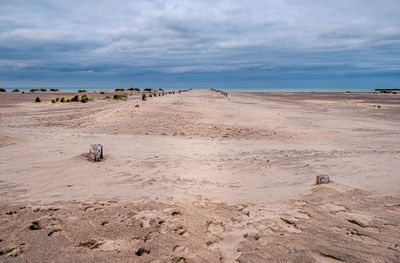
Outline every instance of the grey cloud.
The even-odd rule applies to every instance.
[[[397,17],[400,12],[400,2],[392,0],[347,0],[329,1],[309,0],[263,1],[259,0],[241,1],[121,1],[65,1],[38,1],[7,0],[0,2],[0,69],[2,73],[14,70],[23,75],[22,69],[48,73],[55,72],[86,72],[118,74],[134,74],[146,71],[152,74],[173,74],[215,72],[240,72],[248,75],[250,70],[259,74],[299,75],[338,74],[348,75],[373,73],[390,74],[398,72],[400,61],[400,21]]]

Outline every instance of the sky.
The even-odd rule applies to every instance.
[[[163,87],[214,88],[288,89],[317,88],[400,88],[400,0],[394,0],[262,0],[231,1],[205,0],[200,1],[150,0],[143,1],[63,0],[0,0],[0,87],[120,87],[159,88]]]

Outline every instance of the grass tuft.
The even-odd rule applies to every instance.
[[[73,98],[72,97],[70,101],[73,102],[79,102],[80,100],[80,99],[79,95],[75,95]]]
[[[115,94],[113,97],[114,100],[126,100],[128,96],[127,94]]]

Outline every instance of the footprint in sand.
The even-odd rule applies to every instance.
[[[300,220],[299,219],[289,214],[284,213],[286,214],[281,214],[280,218],[281,219],[276,222],[278,226],[288,232],[293,233],[300,233],[302,232],[298,227],[296,223]]]
[[[207,228],[210,233],[215,234],[220,234],[224,232],[225,232],[225,228],[222,222],[219,223],[211,221],[207,221]]]
[[[176,227],[174,231],[178,234],[182,236],[186,236],[187,234],[187,229],[183,227],[185,226],[179,226],[177,227]]]
[[[137,250],[136,250],[135,254],[137,255],[135,256],[142,256],[146,254],[150,254],[151,250],[147,248],[141,247]]]
[[[84,242],[80,242],[77,246],[78,247],[84,247],[92,249],[96,249],[100,247],[100,245],[104,242],[100,241],[102,240],[98,241],[94,239],[90,239],[90,240]]]
[[[184,253],[188,253],[190,250],[188,247],[184,246],[177,245],[173,248],[173,252]]]

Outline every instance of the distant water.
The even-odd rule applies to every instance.
[[[357,87],[353,88],[325,88],[321,87],[323,88],[224,88],[220,88],[221,89],[219,90],[230,92],[313,92],[344,92],[348,91],[355,92],[373,92],[375,88],[361,88]],[[215,88],[215,89],[219,89],[219,88]]]
[[[348,91],[355,92],[373,92],[375,88],[362,88],[358,87],[350,88],[297,88],[262,88],[240,87],[229,88],[209,87],[203,88],[193,88],[204,90],[212,88],[228,92],[313,92],[344,92]],[[106,88],[86,87],[33,87],[36,89],[44,88],[48,91],[53,88],[57,89],[61,92],[78,92],[78,90],[85,90],[89,92],[98,91],[96,92],[105,91],[113,91],[118,88],[128,89],[125,87],[110,87]],[[31,91],[32,87],[4,87],[7,91],[11,91],[15,89],[26,92]],[[162,88],[166,91],[172,91],[182,89],[186,89],[181,87],[179,88]],[[382,88],[381,86],[376,88]]]

